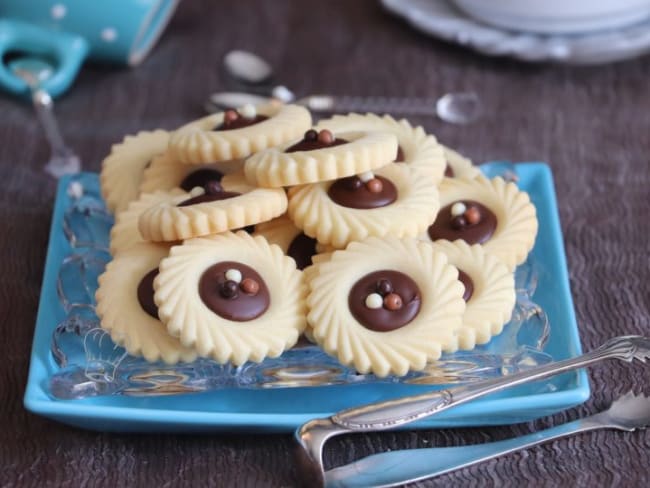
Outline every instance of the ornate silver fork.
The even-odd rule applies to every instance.
[[[302,477],[301,481],[307,486],[325,486],[325,475],[322,457],[323,446],[327,440],[334,436],[346,433],[379,431],[401,426],[414,422],[475,399],[507,388],[591,365],[605,359],[619,359],[631,362],[635,359],[645,362],[650,356],[650,339],[642,336],[622,336],[611,339],[595,350],[574,358],[556,362],[516,374],[458,387],[376,403],[344,410],[328,418],[314,419],[302,425],[294,434],[296,445],[296,456]]]

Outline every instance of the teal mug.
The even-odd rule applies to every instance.
[[[96,61],[123,64],[134,66],[141,62],[153,47],[173,15],[179,0],[0,0],[0,86],[11,93],[24,94],[30,90],[25,82],[14,74],[8,65],[17,56],[44,59],[52,66],[52,75],[40,83],[43,89],[55,97],[67,90],[86,58]]]

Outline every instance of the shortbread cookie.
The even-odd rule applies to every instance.
[[[443,239],[451,241],[461,239],[470,244],[481,244],[486,251],[498,257],[512,271],[519,264],[523,263],[534,244],[538,227],[535,207],[530,201],[528,194],[519,190],[514,183],[508,183],[499,177],[488,179],[482,176],[478,176],[473,179],[446,178],[440,186],[440,210],[434,222],[427,230],[426,237],[433,241]]]
[[[459,333],[459,348],[464,349],[473,349],[476,344],[485,344],[495,335],[500,334],[505,324],[510,320],[516,300],[514,274],[496,257],[488,253],[478,244],[470,246],[465,241],[459,240],[453,242],[442,240],[434,242],[434,247],[447,255],[449,263],[459,270],[459,278],[465,289],[463,297],[466,302],[466,307],[463,317],[463,326]]]
[[[302,139],[257,153],[246,160],[244,169],[247,180],[254,185],[264,187],[283,187],[332,180],[365,172],[385,166],[394,160],[397,149],[397,139],[392,133],[359,131],[333,133],[326,129],[319,131],[309,129],[304,135]]]
[[[96,293],[97,304],[96,311],[100,318],[101,326],[109,332],[113,341],[126,349],[129,354],[136,356],[142,356],[148,361],[153,362],[161,360],[169,364],[174,364],[180,361],[193,361],[198,355],[192,348],[182,346],[178,340],[170,335],[158,318],[156,307],[153,300],[153,281],[157,273],[160,260],[168,255],[169,246],[160,244],[139,243],[126,250],[109,262],[104,273],[99,278],[99,287]]]
[[[303,270],[312,264],[312,257],[316,255],[319,251],[319,244],[315,239],[306,235],[298,228],[293,223],[287,216],[282,216],[272,220],[256,225],[254,235],[262,235],[271,243],[279,246],[283,252],[296,261],[296,265],[299,270]]]
[[[279,247],[269,244],[262,236],[254,237],[242,231],[186,240],[183,245],[173,247],[168,258],[161,262],[159,275],[155,281],[155,302],[159,308],[159,315],[171,334],[178,337],[183,345],[196,348],[201,356],[210,357],[221,363],[231,362],[239,366],[247,361],[261,362],[265,357],[277,357],[286,349],[294,345],[305,328],[305,303],[306,287],[292,259],[284,255]]]
[[[444,176],[450,178],[460,178],[471,179],[482,174],[479,168],[473,165],[472,161],[466,158],[457,152],[445,146],[443,146],[446,163],[444,172]]]
[[[179,163],[169,151],[154,158],[151,163],[144,171],[140,188],[140,193],[150,193],[161,190],[169,190],[173,188],[180,188],[188,192],[195,187],[203,187],[211,181],[221,181],[223,175],[241,170],[243,166],[243,160],[236,160],[200,165],[187,165]]]
[[[457,270],[447,262],[445,254],[435,250],[431,244],[413,239],[386,237],[351,243],[344,251],[336,251],[328,261],[317,264],[317,274],[310,284],[310,293],[307,299],[309,309],[308,318],[314,337],[325,351],[337,357],[342,364],[353,366],[360,373],[372,372],[381,378],[391,374],[402,376],[411,370],[422,370],[429,360],[439,359],[442,351],[453,351],[457,349],[457,335],[465,305],[462,286],[457,279]]]
[[[306,235],[316,238],[321,244],[327,244],[339,249],[344,247],[351,241],[364,239],[369,236],[377,236],[392,235],[398,237],[415,237],[426,229],[438,211],[438,195],[436,187],[432,182],[418,176],[404,166],[393,163],[373,173],[298,187],[290,189],[288,214],[297,227],[301,228]]]
[[[336,115],[330,119],[322,120],[317,124],[316,129],[328,129],[335,133],[354,131],[376,131],[392,133],[397,137],[398,149],[394,161],[403,163],[416,172],[426,177],[430,177],[434,183],[441,182],[445,169],[445,159],[442,147],[433,135],[426,134],[422,127],[414,127],[404,119],[397,121],[388,115],[380,116],[370,113],[364,115],[352,113],[347,115]]]
[[[304,107],[293,105],[269,104],[257,107],[247,106],[237,111],[232,110],[211,115],[192,122],[182,127],[172,134],[169,147],[172,155],[182,163],[191,164],[201,164],[245,158],[269,147],[277,146],[300,137],[311,125],[311,115]]]
[[[239,229],[272,219],[284,213],[287,206],[287,198],[284,190],[255,188],[247,184],[241,172],[224,176],[221,183],[211,182],[206,191],[196,187],[192,192],[181,195],[171,201],[163,202],[143,212],[139,219],[139,229],[144,239],[152,241],[173,241],[214,234],[234,229]]]
[[[169,139],[169,133],[162,130],[157,130],[152,132],[140,132],[133,136],[126,136],[122,143],[113,145],[111,152],[103,161],[100,177],[102,195],[106,203],[107,208],[113,213],[117,213],[125,209],[130,201],[134,200],[138,197],[140,184],[143,172],[152,159],[166,150]]]
[[[110,254],[114,256],[136,244],[142,242],[146,242],[139,231],[138,226],[139,217],[145,211],[157,205],[167,202],[173,201],[180,196],[187,194],[183,191],[177,188],[169,191],[161,191],[141,194],[137,200],[132,201],[126,209],[118,213],[110,233]]]

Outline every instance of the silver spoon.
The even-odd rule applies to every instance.
[[[306,486],[324,486],[326,475],[323,464],[323,447],[328,439],[341,434],[379,431],[403,426],[434,415],[467,402],[504,389],[591,365],[606,359],[618,359],[630,362],[636,359],[642,362],[650,358],[650,338],[638,336],[622,336],[611,339],[596,349],[580,356],[552,363],[514,374],[457,387],[351,408],[337,413],[328,418],[314,419],[304,424],[294,432],[296,460]]]
[[[600,429],[616,429],[626,431],[632,431],[650,426],[650,398],[630,392],[613,402],[609,409],[590,416],[530,434],[505,440],[465,446],[403,450],[382,453],[370,456],[344,466],[325,472],[325,486],[329,488],[340,487],[352,488],[371,486],[378,488],[385,488],[430,478],[507,454],[582,432]]]
[[[447,122],[458,124],[465,124],[476,120],[481,114],[481,104],[477,94],[472,92],[449,93],[438,99],[411,97],[380,97],[343,96],[323,94],[316,94],[297,99],[293,91],[282,85],[273,85],[273,70],[266,60],[250,52],[236,50],[228,53],[224,58],[224,69],[234,80],[245,85],[246,92],[219,92],[211,95],[205,107],[208,112],[240,107],[246,104],[257,105],[267,103],[274,98],[286,103],[296,103],[305,106],[314,112],[374,112],[407,115],[436,116]]]
[[[57,179],[65,174],[80,172],[81,165],[79,157],[64,142],[56,119],[53,112],[53,101],[48,92],[40,86],[54,74],[55,68],[48,61],[35,57],[26,56],[12,60],[8,65],[11,71],[28,85],[31,92],[32,101],[43,129],[51,150],[50,158],[45,166],[45,170]]]

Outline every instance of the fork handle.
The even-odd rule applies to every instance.
[[[612,426],[597,422],[599,414],[567,423],[534,433],[505,440],[467,446],[402,450],[386,452],[370,456],[344,466],[330,470],[325,473],[325,484],[326,488],[344,487],[351,488],[373,486],[379,488],[405,484],[433,477],[510,453],[581,432],[611,427]]]

